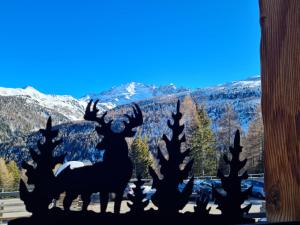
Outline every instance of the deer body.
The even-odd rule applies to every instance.
[[[132,163],[128,155],[128,146],[125,137],[133,137],[135,133],[132,129],[142,124],[143,120],[141,111],[136,104],[134,109],[134,116],[124,115],[128,118],[129,122],[124,122],[125,128],[121,133],[116,133],[111,130],[111,120],[108,123],[104,122],[105,112],[101,118],[96,116],[98,109],[96,108],[97,100],[94,104],[93,111],[90,111],[92,100],[88,105],[86,110],[85,117],[86,120],[95,121],[101,126],[96,126],[97,133],[103,137],[100,143],[97,144],[96,148],[100,150],[105,149],[102,162],[98,162],[93,165],[74,169],[72,170],[68,167],[59,174],[57,178],[59,193],[66,192],[66,195],[63,204],[65,210],[69,209],[73,200],[79,196],[80,194],[83,202],[82,210],[85,211],[90,203],[90,198],[92,193],[100,192],[100,196],[101,212],[105,212],[108,204],[109,193],[115,193],[115,199],[114,212],[119,214],[122,199],[124,191],[132,175],[133,168]]]

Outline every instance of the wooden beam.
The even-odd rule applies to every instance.
[[[264,144],[265,154],[265,180],[266,202],[267,217],[269,222],[300,220],[300,0],[260,0],[261,45],[261,68],[262,90],[262,110],[264,125],[264,136],[265,140]]]

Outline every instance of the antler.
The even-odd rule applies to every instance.
[[[93,102],[93,100],[90,100],[90,101],[87,105],[84,117],[85,120],[90,121],[94,121],[98,123],[101,127],[97,127],[96,129],[99,134],[102,134],[108,131],[111,131],[111,124],[112,120],[107,123],[106,123],[104,119],[107,114],[107,112],[103,113],[104,114],[100,117],[97,117],[97,112],[98,114],[99,110],[97,107],[97,102],[98,104],[99,100],[96,100],[93,105],[92,109],[91,111],[91,106]]]
[[[123,115],[128,119],[128,122],[125,121],[123,122],[125,127],[122,133],[125,137],[133,137],[135,134],[137,132],[132,130],[132,129],[139,126],[143,124],[143,117],[142,112],[138,105],[136,104],[134,104],[133,111],[134,112],[132,116],[130,116],[127,114]]]

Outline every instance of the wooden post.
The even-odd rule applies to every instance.
[[[262,112],[263,116],[265,141],[264,145],[265,153],[265,181],[266,201],[267,217],[269,222],[300,220],[300,0],[260,0],[261,43],[261,68],[262,90]]]

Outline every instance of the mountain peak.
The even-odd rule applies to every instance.
[[[31,86],[27,86],[22,90],[24,90],[24,94],[27,95],[45,95],[43,94],[39,91],[38,90]]]
[[[32,86],[27,86],[23,88],[6,88],[0,87],[0,96],[19,97],[25,98],[27,103],[42,106],[40,107],[45,107],[53,112],[61,113],[67,118],[71,121],[78,120],[82,119],[84,110],[86,103],[79,101],[74,98],[70,96],[56,95],[45,94],[40,92]]]
[[[40,93],[37,90],[32,87],[28,86],[29,87],[21,88],[10,88],[0,87],[0,95],[3,96],[14,96],[31,95],[29,94],[34,92],[37,93],[37,92]]]
[[[87,102],[91,99],[99,99],[100,103],[109,104],[110,108],[115,106],[148,99],[165,95],[176,94],[184,90],[189,90],[185,88],[183,89],[177,89],[175,85],[172,83],[168,85],[164,85],[160,86],[150,85],[132,81],[128,83],[113,87],[107,91],[104,91],[97,94],[89,94],[80,99]]]
[[[125,87],[125,89],[131,97],[133,95],[136,93],[136,89],[140,87],[145,87],[145,85],[141,83],[135,82],[131,82],[124,85]]]
[[[30,86],[24,86],[26,87],[22,89],[29,90],[36,90],[34,87],[29,85]]]

